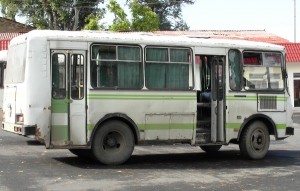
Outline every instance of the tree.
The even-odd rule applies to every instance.
[[[15,21],[15,18],[17,14],[18,10],[18,8],[14,2],[9,0],[0,0],[1,10],[1,12],[4,18],[10,19]]]
[[[156,14],[149,9],[150,8],[145,5],[141,4],[136,0],[134,0],[130,3],[129,7],[131,11],[132,15],[132,19],[131,22],[127,19],[127,15],[125,12],[116,1],[117,0],[110,0],[110,1],[108,5],[108,10],[114,14],[114,19],[113,23],[109,28],[109,30],[116,31],[151,31],[158,30],[159,22],[159,20]]]
[[[132,14],[133,19],[132,20],[132,27],[131,27],[133,31],[154,31],[159,29],[159,19],[156,13],[152,12],[150,8],[149,7],[145,5],[139,4],[137,0],[133,0],[130,4],[130,6]]]
[[[138,0],[138,3],[146,5],[154,12],[156,13],[160,21],[159,30],[188,30],[189,28],[186,23],[182,18],[182,6],[185,4],[193,4],[195,0]],[[127,0],[128,4],[130,0]]]
[[[113,23],[109,28],[109,30],[114,31],[126,31],[130,30],[131,24],[127,18],[127,14],[125,12],[116,1],[117,0],[110,0],[108,5],[107,6],[108,10],[114,14],[114,18]]]
[[[97,15],[93,13],[92,13],[85,18],[85,22],[87,23],[84,28],[84,30],[104,30],[104,25],[102,24],[99,25],[99,21],[104,17],[104,14],[102,13]]]
[[[82,29],[85,25],[85,18],[92,13],[99,14],[105,10],[98,8],[98,4],[104,2],[104,0],[49,0],[18,0],[13,3],[13,5],[8,5],[7,8],[9,10],[16,6],[18,11],[21,16],[25,16],[27,18],[27,22],[36,28],[41,29],[46,29],[69,30],[78,30]],[[0,0],[1,7],[4,7],[4,3],[9,0]]]

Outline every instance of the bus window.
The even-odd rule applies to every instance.
[[[145,73],[146,83],[146,87],[150,89],[169,89],[180,90],[189,89],[189,80],[192,74],[190,68],[191,62],[189,58],[191,54],[190,49],[180,48],[172,48],[150,47],[146,47],[146,64]]]
[[[83,55],[76,54],[72,54],[71,59],[71,69],[70,67],[71,75],[71,98],[74,99],[83,99],[84,95],[84,59]]]
[[[91,83],[92,87],[97,88],[102,88],[125,89],[133,89],[142,88],[142,71],[141,52],[141,48],[136,46],[108,45],[96,45],[95,43],[92,47],[91,75]]]
[[[230,89],[236,91],[238,91],[242,89],[242,56],[240,51],[238,50],[229,50],[229,81]]]
[[[269,52],[254,52],[246,51],[243,53],[244,67],[243,66],[244,73],[245,89],[248,90],[283,90],[284,84],[282,77],[282,57],[281,53]]]
[[[52,97],[55,99],[64,99],[66,96],[66,58],[64,54],[62,54],[56,53],[52,55]]]
[[[4,86],[4,71],[6,64],[6,62],[0,62],[0,88],[3,88]]]

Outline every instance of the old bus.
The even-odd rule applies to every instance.
[[[239,144],[242,155],[251,159],[261,159],[266,155],[270,142],[270,134],[278,141],[294,134],[290,96],[288,91],[285,61],[285,47],[263,43],[244,41],[198,38],[183,36],[172,37],[139,33],[117,33],[82,31],[78,32],[56,31],[33,31],[12,39],[9,47],[4,92],[4,116],[2,128],[7,131],[26,136],[33,135],[49,149],[68,149],[79,156],[83,156],[87,153],[91,154],[100,162],[106,164],[121,164],[128,160],[136,144],[185,143],[200,147],[207,152],[213,152],[230,143]]]

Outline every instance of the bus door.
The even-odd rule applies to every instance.
[[[215,56],[212,60],[211,65],[212,69],[211,70],[211,95],[212,93],[211,102],[211,141],[214,142],[221,142],[225,141],[225,124],[224,126],[225,120],[225,95],[224,97],[225,91],[225,66],[224,60],[226,59],[222,56]]]
[[[52,109],[51,124],[51,146],[86,145],[86,138],[86,89],[86,51],[62,50],[52,50],[51,55],[52,92],[52,98],[51,105]]]

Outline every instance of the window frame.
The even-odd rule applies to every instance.
[[[143,50],[142,46],[135,44],[125,44],[107,43],[95,42],[90,45],[90,61],[89,65],[90,69],[90,78],[89,82],[91,87],[96,90],[98,89],[117,90],[139,90],[143,88],[144,86],[144,77],[143,79],[144,73],[143,54]],[[99,62],[97,61],[111,62],[115,62],[116,64],[119,62],[126,62],[130,63],[131,62],[135,62],[139,64],[139,86],[135,88],[121,88],[117,86],[109,87],[98,87],[93,85],[92,76],[92,63],[95,62]],[[95,46],[112,46],[116,47],[116,53],[115,51],[116,59],[99,59],[93,58],[93,47]],[[139,60],[120,60],[119,57],[118,53],[119,53],[118,47],[134,47],[139,49]],[[99,65],[95,64],[97,65],[95,66],[101,66]]]
[[[243,79],[243,67],[244,69],[243,60],[243,52],[242,52],[238,49],[229,49],[228,52],[228,59],[229,75],[229,86],[230,90],[235,91],[240,91],[244,88]],[[235,89],[233,89],[230,82],[231,82],[231,79],[230,78],[232,73],[231,69],[230,54],[231,51],[238,51],[240,55],[240,60],[241,58],[239,65],[240,69],[239,73],[240,77],[240,87],[239,87]]]
[[[144,47],[144,71],[145,87],[149,90],[160,90],[165,91],[163,90],[172,91],[189,91],[193,90],[195,86],[194,77],[194,55],[193,51],[191,47],[173,46],[166,46],[152,45],[148,45]],[[155,63],[162,64],[160,63],[167,64],[185,64],[189,66],[188,70],[190,75],[192,76],[188,76],[188,88],[152,88],[147,85],[147,79],[146,75],[147,71],[147,66],[146,68],[147,63]],[[165,48],[169,51],[167,51],[168,55],[168,60],[166,61],[147,61],[147,49],[150,48],[154,48],[161,49]],[[179,62],[173,61],[171,61],[171,49],[177,49],[188,50],[190,54],[188,60],[188,62],[183,62],[177,61]],[[190,83],[191,81],[191,85]]]
[[[258,50],[250,50],[244,49],[242,52],[242,57],[243,75],[242,73],[243,81],[243,90],[249,92],[282,92],[286,89],[286,85],[285,80],[283,77],[283,71],[286,66],[285,65],[285,60],[282,52],[278,51],[274,51]],[[280,73],[283,86],[281,87],[283,88],[273,89],[269,88],[259,89],[246,89],[245,82],[246,78],[244,77],[245,73],[244,67],[261,67],[268,68],[266,67],[276,68],[280,68],[281,73]],[[244,64],[244,53],[246,52],[259,53],[261,54],[262,64],[258,65],[250,65]],[[281,61],[280,66],[272,66],[264,65],[264,61],[263,54],[265,53],[275,53],[280,55],[281,59]],[[271,74],[268,75],[272,76]],[[274,82],[269,82],[272,83]]]
[[[53,52],[55,53],[51,54],[51,84],[52,82],[51,91],[52,89],[51,94],[52,99],[59,100],[63,100],[68,98],[68,89],[67,82],[68,78],[67,69],[67,60],[68,56],[64,53],[58,52]],[[64,84],[64,92],[63,97],[57,97],[54,95],[54,91],[55,91],[53,87],[53,56],[56,55],[63,55],[64,57],[64,71],[63,69],[64,74],[63,83],[61,84]],[[60,80],[60,76],[59,69],[60,65],[59,63],[57,64],[58,70],[58,80]],[[58,87],[58,93],[60,93],[60,88]],[[60,84],[57,85],[59,86]]]

